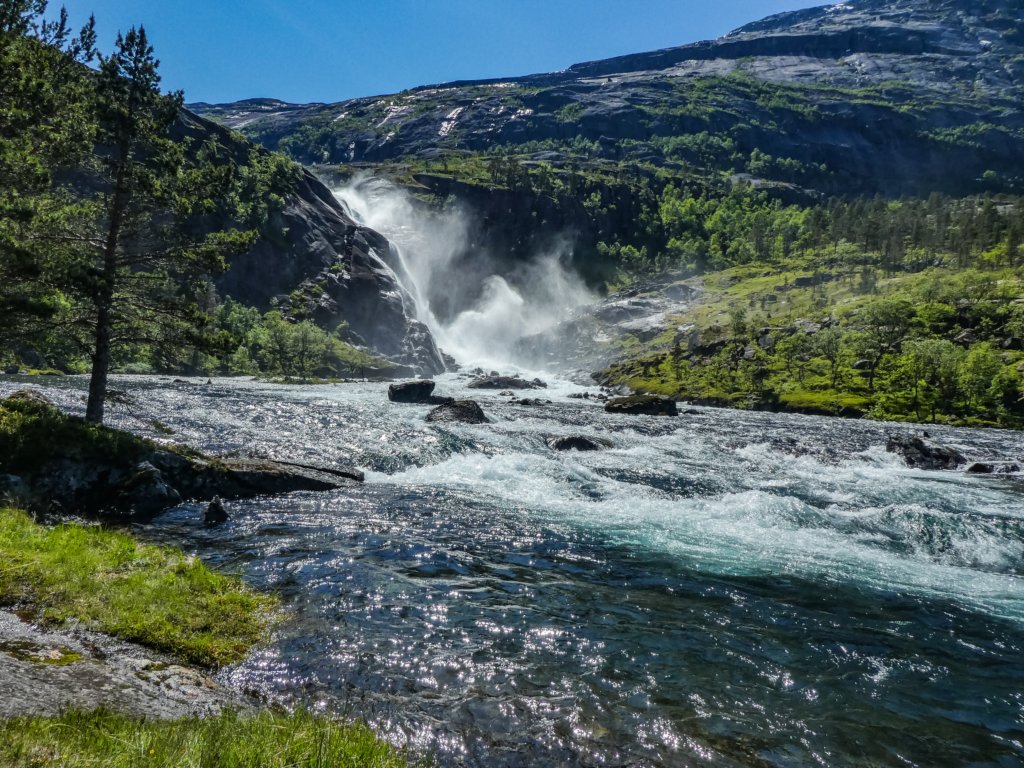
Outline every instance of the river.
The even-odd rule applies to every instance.
[[[214,452],[249,451],[290,460],[367,469],[367,483],[335,492],[231,503],[231,522],[204,529],[198,505],[184,505],[137,529],[145,539],[170,542],[283,597],[286,618],[267,645],[221,676],[223,681],[284,703],[360,717],[415,753],[433,753],[441,766],[1020,766],[1024,758],[1024,486],[1020,481],[908,469],[883,449],[886,434],[910,427],[812,417],[705,409],[675,418],[610,416],[596,403],[567,398],[580,387],[553,379],[542,406],[513,405],[496,393],[465,390],[466,379],[451,374],[438,378],[438,393],[477,398],[491,421],[479,426],[426,424],[427,406],[389,404],[384,383],[283,387],[242,380],[177,383],[166,377],[116,377],[113,386],[133,394],[135,418],[115,407],[112,423],[145,432],[142,421],[158,418],[176,429],[174,439]],[[1024,438],[1018,433],[928,427],[936,438],[975,457],[1024,456]],[[553,452],[545,438],[577,434],[609,438],[615,447],[595,453]],[[82,411],[83,378],[48,380],[47,392],[70,410]],[[0,394],[22,384],[9,377],[0,382]]]

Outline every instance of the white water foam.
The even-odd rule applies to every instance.
[[[392,265],[403,284],[416,301],[418,319],[429,327],[440,347],[462,364],[502,368],[517,364],[514,350],[518,340],[543,332],[566,320],[576,309],[595,300],[593,294],[566,264],[571,250],[566,239],[513,268],[470,244],[471,217],[459,207],[448,207],[438,212],[419,207],[403,190],[378,178],[360,177],[334,192],[356,220],[384,234],[395,246]]]

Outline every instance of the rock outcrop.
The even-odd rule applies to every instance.
[[[0,495],[9,495],[18,505],[44,512],[56,512],[143,522],[185,501],[209,501],[218,497],[229,500],[302,491],[324,491],[340,488],[363,479],[358,471],[313,467],[265,459],[212,457],[185,448],[163,446],[118,430],[88,424],[79,418],[63,414],[40,397],[23,391],[0,401],[0,410],[16,412],[20,418],[17,431],[0,434]]]
[[[227,271],[215,280],[220,294],[266,311],[275,303],[286,315],[310,319],[331,331],[343,323],[374,352],[411,371],[430,375],[445,371],[444,361],[428,329],[416,319],[415,299],[405,290],[387,261],[392,246],[384,236],[355,222],[326,186],[309,172],[300,169],[292,189],[283,196],[284,206],[272,212],[261,236],[251,250],[230,260]],[[178,139],[191,140],[196,147],[214,137],[231,155],[245,162],[253,148],[221,125],[183,109],[176,131]]]

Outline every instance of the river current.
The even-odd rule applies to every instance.
[[[367,483],[334,492],[230,503],[231,522],[204,529],[199,505],[183,505],[138,530],[143,538],[173,543],[282,597],[286,616],[269,643],[222,676],[225,682],[281,702],[364,718],[393,741],[448,766],[1020,766],[1024,761],[1024,482],[909,469],[883,450],[887,434],[911,427],[810,417],[703,409],[674,418],[608,416],[597,403],[567,398],[580,387],[556,380],[541,394],[551,405],[515,406],[500,394],[466,390],[464,377],[440,376],[437,392],[478,399],[491,421],[479,426],[426,424],[427,406],[389,404],[384,383],[282,387],[240,380],[176,383],[168,378],[116,378],[114,386],[132,393],[134,416],[115,409],[111,423],[146,433],[145,420],[157,418],[176,429],[174,439],[208,451],[252,453],[327,466],[355,465],[367,470]],[[976,458],[1024,456],[1024,437],[1017,433],[928,427],[934,437]],[[554,452],[545,439],[563,434],[609,438],[614,447],[595,453]],[[47,384],[47,391],[67,408],[81,411],[85,381],[72,377]]]

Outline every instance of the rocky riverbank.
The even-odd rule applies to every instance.
[[[15,499],[20,506],[46,513],[54,512],[141,522],[187,500],[237,499],[294,492],[332,490],[362,480],[362,474],[355,470],[322,468],[261,458],[209,456],[185,447],[154,442],[120,431],[90,424],[79,418],[63,414],[35,389],[18,390],[0,403],[0,493]]]
[[[5,693],[0,699],[0,719],[26,715],[56,715],[70,708],[85,710],[105,708],[129,715],[153,718],[175,718],[193,715],[213,715],[225,710],[254,711],[258,703],[242,694],[222,686],[206,671],[182,664],[173,658],[144,647],[80,627],[52,630],[28,623],[12,612],[0,610],[0,689]]]

